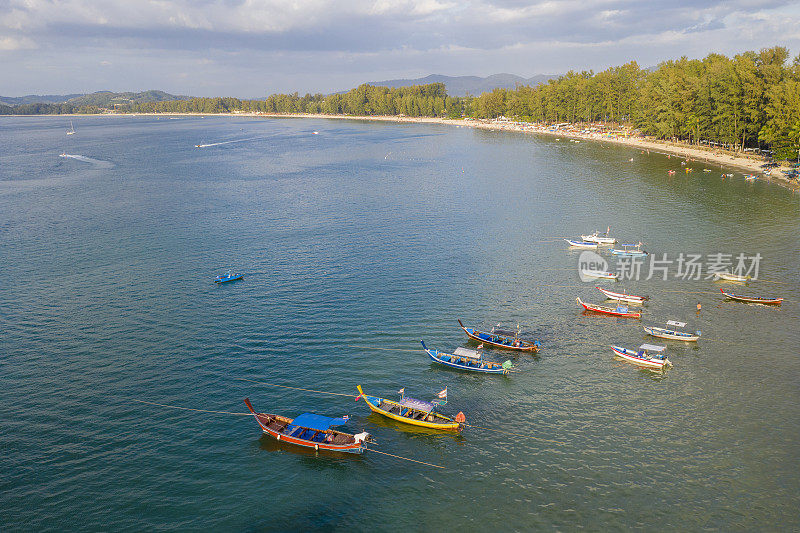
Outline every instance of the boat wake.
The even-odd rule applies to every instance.
[[[67,159],[72,159],[87,163],[93,164],[101,167],[110,168],[114,164],[108,161],[99,160],[81,155],[63,153],[58,156]]]
[[[197,148],[203,148],[216,146],[228,144],[248,141],[260,139],[260,137],[253,138],[241,139],[236,140],[226,141],[214,143],[198,144],[194,146]]]

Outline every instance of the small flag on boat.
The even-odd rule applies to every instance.
[[[343,420],[348,421],[350,419],[349,415],[344,415],[342,418]]]
[[[403,395],[404,393],[404,388],[401,388],[398,392],[398,394]]]
[[[484,344],[482,343],[478,345],[477,349],[482,349],[484,346]]]
[[[447,397],[447,387],[439,393],[438,394],[438,398],[446,399]]]

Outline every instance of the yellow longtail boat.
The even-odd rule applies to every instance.
[[[436,405],[412,398],[404,397],[398,402],[378,397],[366,395],[358,384],[359,395],[356,399],[363,398],[370,410],[391,419],[401,422],[430,429],[460,431],[465,420],[465,415],[461,411],[454,419],[435,412]]]

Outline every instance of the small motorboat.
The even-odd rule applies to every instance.
[[[404,388],[400,390],[401,397],[400,401],[395,401],[373,396],[366,395],[359,384],[357,388],[359,395],[356,400],[363,398],[371,411],[396,421],[430,429],[450,431],[460,431],[466,421],[463,413],[459,412],[454,419],[435,412],[437,406],[446,403],[446,389],[443,391],[445,395],[445,401],[427,402],[404,396]]]
[[[474,350],[458,346],[452,354],[443,352],[433,349],[428,349],[423,340],[421,341],[422,347],[433,361],[444,366],[461,370],[481,373],[502,374],[507,374],[513,369],[513,365],[510,360],[500,363],[485,361],[482,357],[482,353],[478,350]]]
[[[597,242],[581,241],[568,239],[564,239],[570,246],[576,248],[593,249],[597,249],[599,246]]]
[[[620,317],[627,318],[632,318],[641,319],[641,312],[630,311],[627,306],[619,305],[615,308],[597,305],[584,302],[578,297],[575,301],[587,311],[588,311]]]
[[[750,303],[754,303],[766,305],[781,305],[784,298],[755,297],[751,296],[735,295],[727,292],[722,289],[719,290],[729,299],[742,302]]]
[[[247,397],[244,402],[257,421],[263,432],[280,441],[317,450],[324,450],[348,453],[362,453],[367,447],[367,443],[372,442],[372,438],[369,433],[363,432],[354,435],[330,429],[333,426],[344,425],[350,417],[334,418],[311,413],[304,413],[293,419],[277,415],[256,412]]]
[[[595,287],[609,299],[628,302],[628,303],[641,304],[645,301],[650,299],[649,296],[641,296],[631,295],[624,292],[618,292],[612,291],[599,287]]]
[[[728,272],[717,272],[713,274],[717,280],[722,280],[738,282],[747,282],[752,278],[749,276],[744,276]]]
[[[617,356],[631,363],[641,366],[658,370],[662,370],[666,367],[673,367],[672,363],[664,355],[665,346],[642,344],[638,350],[633,350],[622,347],[611,345],[612,349]]]
[[[642,326],[645,332],[652,336],[666,339],[692,342],[696,342],[701,336],[700,330],[693,334],[679,329],[685,327],[687,323],[671,320],[666,321],[666,326],[672,326],[672,328],[668,328],[652,326]]]
[[[508,329],[500,329],[499,325],[494,327],[488,332],[464,326],[462,322],[458,319],[459,325],[469,338],[477,342],[488,344],[495,347],[500,348],[519,351],[525,351],[535,353],[539,351],[540,345],[538,341],[530,341],[524,340],[519,337],[520,331],[519,325],[515,331]]]
[[[591,269],[583,269],[579,272],[584,276],[605,279],[609,279],[616,280],[619,274],[610,272]]]
[[[646,257],[649,253],[641,249],[643,243],[639,242],[638,244],[621,244],[622,249],[612,249],[611,251],[612,255],[627,257]]]
[[[231,270],[228,270],[224,276],[218,276],[214,279],[214,283],[225,283],[241,279],[243,278],[243,274],[233,274]]]

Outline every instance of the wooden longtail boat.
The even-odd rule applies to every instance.
[[[436,405],[416,399],[403,397],[399,402],[373,396],[366,395],[359,384],[357,388],[359,395],[356,399],[363,398],[370,410],[393,420],[413,425],[432,429],[450,431],[460,431],[465,420],[463,413],[459,412],[454,420],[435,411]]]
[[[595,242],[580,241],[567,239],[563,239],[572,247],[577,248],[593,249],[597,249],[599,245]]]
[[[637,244],[621,244],[622,249],[612,249],[611,251],[612,255],[616,255],[624,257],[645,257],[649,253],[641,249],[642,243]]]
[[[717,272],[714,274],[717,280],[722,280],[740,282],[747,282],[751,279],[750,276],[743,276],[727,272]]]
[[[602,288],[598,286],[596,288],[602,293],[609,299],[628,302],[628,303],[643,304],[643,302],[650,299],[649,296],[639,296],[628,294],[624,292],[617,292]]]
[[[494,331],[488,332],[471,328],[465,327],[459,318],[458,323],[470,339],[496,347],[505,349],[535,353],[539,351],[540,343],[537,341],[530,342],[519,338],[519,331],[516,332],[513,337],[509,335],[505,335]]]
[[[582,276],[598,278],[605,279],[610,279],[615,280],[618,278],[618,274],[616,273],[609,272],[591,269],[583,269],[579,271]]]
[[[670,320],[665,323],[673,328],[667,328],[652,326],[642,326],[645,332],[652,336],[666,339],[692,342],[696,342],[701,337],[701,332],[691,333],[677,329],[685,327],[687,323],[671,320]]]
[[[629,311],[627,306],[622,306],[620,305],[614,308],[592,304],[584,302],[578,297],[576,300],[579,305],[585,308],[585,310],[615,316],[627,318],[634,318],[638,319],[641,318],[641,312],[633,312]]]
[[[224,283],[241,279],[243,279],[243,274],[234,274],[229,269],[225,276],[218,276],[214,279],[214,283]]]
[[[365,432],[354,435],[330,429],[330,427],[346,423],[346,418],[332,418],[310,413],[301,414],[294,419],[266,413],[256,413],[247,397],[244,401],[264,432],[279,441],[317,450],[324,450],[348,453],[362,453],[367,447],[367,443],[372,441],[371,436]]]
[[[437,363],[448,367],[466,371],[496,374],[506,374],[514,367],[510,360],[501,364],[496,362],[484,361],[480,352],[461,347],[457,348],[453,354],[443,352],[433,349],[428,349],[423,341],[421,341],[422,346],[432,360]]]
[[[766,305],[781,305],[783,298],[752,297],[750,296],[735,295],[727,292],[722,289],[720,290],[727,298],[738,301],[749,303],[756,303]]]
[[[616,355],[628,362],[641,366],[658,370],[662,370],[666,367],[672,367],[672,364],[663,354],[665,347],[656,345],[642,344],[638,351],[611,345],[612,349]],[[652,355],[648,352],[656,352]]]

